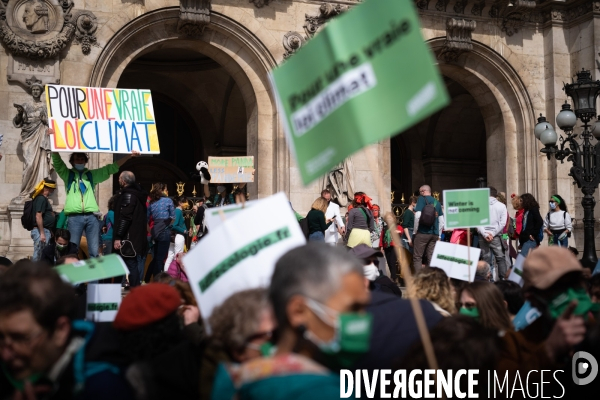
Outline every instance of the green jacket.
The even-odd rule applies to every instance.
[[[87,177],[86,168],[81,174],[81,178],[86,188],[85,194],[81,193],[78,183],[79,172],[73,169],[75,176],[75,180],[67,193],[64,211],[66,215],[91,212],[99,212],[99,208],[96,201],[94,191]],[[119,166],[115,163],[96,169],[90,170],[94,184],[98,184],[107,180],[114,174],[119,171]],[[59,154],[53,152],[52,157],[54,168],[58,175],[64,182],[66,187],[68,183],[69,172],[71,169],[66,166]]]

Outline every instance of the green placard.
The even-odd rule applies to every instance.
[[[119,255],[115,254],[111,254],[106,256],[81,261],[71,264],[60,265],[56,267],[56,270],[63,279],[73,284],[83,283],[125,275],[128,271],[123,261]]]
[[[370,144],[386,139],[405,130],[448,104],[449,98],[433,57],[421,34],[419,20],[412,1],[392,1],[368,0],[330,22],[326,27],[280,67],[273,70],[270,76],[290,148],[297,161],[304,184],[308,184],[327,172],[348,156]]]
[[[490,193],[488,188],[479,188],[477,189],[445,190],[443,193],[445,224],[447,228],[461,228],[482,227],[489,226],[490,222]]]

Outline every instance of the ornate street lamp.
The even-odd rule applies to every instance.
[[[549,159],[553,156],[563,164],[565,158],[573,163],[569,174],[583,193],[582,205],[584,209],[584,250],[581,262],[586,267],[593,269],[598,261],[595,248],[594,221],[594,214],[595,200],[593,195],[600,182],[600,122],[596,122],[593,126],[588,125],[591,119],[596,117],[596,99],[600,91],[600,81],[592,81],[590,71],[583,70],[577,73],[577,81],[570,84],[565,84],[563,89],[569,97],[573,99],[575,110],[571,111],[571,106],[566,101],[555,120],[559,128],[565,132],[567,138],[559,137],[553,127],[541,114],[534,129],[534,135],[546,146],[541,150]],[[583,131],[579,134],[573,132],[578,118],[583,122]],[[596,139],[595,145],[591,143]],[[559,139],[560,145],[556,146]]]

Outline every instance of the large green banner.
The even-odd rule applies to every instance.
[[[332,21],[316,36],[280,67],[272,71],[270,75],[290,147],[297,160],[304,184],[308,184],[327,172],[346,157],[368,145],[385,139],[401,132],[448,104],[449,99],[432,55],[421,34],[418,18],[412,1],[400,0],[389,1],[369,0]]]

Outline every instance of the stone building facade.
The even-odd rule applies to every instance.
[[[250,198],[261,198],[283,190],[297,210],[305,213],[321,190],[322,181],[304,188],[286,143],[266,74],[309,40],[329,21],[360,1],[264,0],[0,0],[0,134],[4,134],[0,165],[0,253],[13,258],[31,255],[31,240],[19,223],[23,203],[16,200],[21,188],[24,158],[20,142],[20,129],[13,127],[14,105],[31,101],[31,81],[86,86],[152,89],[162,155],[134,159],[124,166],[134,171],[147,190],[152,181],[187,182],[197,162],[211,155],[254,155],[256,162],[255,183],[247,185]],[[582,68],[591,69],[593,77],[599,77],[596,62],[600,47],[600,0],[415,0],[421,18],[423,37],[435,53],[452,99],[451,105],[403,134],[369,148],[352,157],[353,189],[368,192],[385,210],[390,208],[390,190],[405,197],[423,183],[431,183],[435,191],[476,186],[475,178],[486,177],[488,183],[508,193],[532,192],[544,205],[550,193],[560,192],[574,211],[578,227],[582,227],[581,195],[568,178],[569,165],[546,160],[532,132],[540,112],[552,122],[565,98],[561,85]],[[103,212],[116,185],[112,179],[97,186],[97,198]],[[90,167],[102,166],[116,159],[112,154],[93,154]],[[65,200],[62,186],[51,200],[60,211]],[[372,177],[382,176],[387,187],[379,194]],[[184,194],[190,195],[194,182],[189,181]],[[369,0],[374,1],[410,1],[414,0]],[[580,239],[577,231],[572,240]]]

